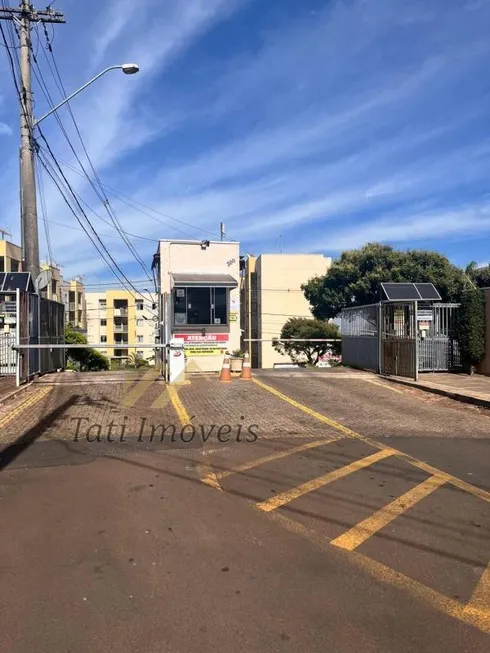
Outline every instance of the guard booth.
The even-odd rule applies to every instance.
[[[11,272],[9,273],[0,273],[0,374],[17,376],[18,383],[25,382],[37,374],[42,374],[64,368],[65,364],[65,349],[35,349],[23,348],[16,352],[15,345],[64,344],[64,304],[41,298],[34,290],[34,286],[30,274],[25,272]]]
[[[342,360],[345,365],[374,371],[381,374],[418,378],[418,372],[457,371],[462,368],[456,334],[458,304],[443,303],[437,289],[431,283],[383,283],[380,289],[383,299],[375,304],[344,309],[341,314]]]

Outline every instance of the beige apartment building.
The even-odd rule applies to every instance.
[[[272,339],[279,337],[283,326],[290,317],[312,318],[309,304],[300,286],[313,277],[325,275],[331,267],[332,259],[320,254],[267,254],[258,256],[248,256],[244,261],[241,285],[242,325],[242,347],[250,352],[252,365],[256,368],[272,368],[280,364],[291,363],[290,358],[275,351],[272,345]],[[261,339],[261,342],[247,343],[248,338]]]
[[[21,271],[22,252],[22,248],[6,240],[0,240],[0,272],[16,272]]]
[[[85,288],[83,282],[79,279],[75,278],[69,281],[62,281],[62,285],[63,302],[65,305],[65,322],[73,328],[82,331],[87,331]]]
[[[63,284],[64,283],[61,268],[55,263],[43,262],[41,264],[41,271],[50,271],[52,276],[51,280],[42,293],[47,299],[61,303],[64,303]]]
[[[138,348],[138,344],[155,344],[155,334],[158,322],[156,296],[145,293],[137,293],[122,289],[109,289],[102,292],[85,292],[86,311],[87,337],[89,344],[108,343],[116,346],[107,348],[99,348],[99,351],[114,361],[126,362],[130,355],[137,355],[148,360],[153,364],[155,355],[154,349],[148,348]],[[136,345],[131,348],[127,345]]]
[[[221,370],[224,354],[240,348],[240,293],[239,289],[240,269],[239,242],[177,240],[161,240],[153,264],[158,274],[162,304],[162,342],[167,343],[176,338],[184,344],[187,372],[216,372]]]

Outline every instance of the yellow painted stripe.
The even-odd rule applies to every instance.
[[[367,382],[377,386],[379,386],[383,388],[399,394],[403,394],[403,391],[397,388],[395,388],[390,385],[383,383],[381,383],[372,379],[365,379]]]
[[[46,396],[51,391],[51,387],[45,387],[37,390],[16,407],[0,419],[0,428],[6,427],[9,423],[19,416],[24,410],[33,406]]]
[[[270,512],[308,493],[316,490],[326,485],[342,478],[354,472],[369,466],[392,455],[392,451],[388,449],[377,452],[369,456],[362,458],[322,476],[304,483],[290,490],[287,490],[268,499],[258,504],[258,508],[266,512]]]
[[[178,394],[177,388],[172,385],[168,385],[168,392],[173,406],[177,414],[182,425],[183,426],[190,422],[190,418],[188,413]],[[222,488],[215,474],[209,466],[202,463],[198,465],[198,471],[202,482],[218,490],[222,491]]]
[[[253,379],[254,383],[298,409],[305,413],[347,435],[353,437],[361,437],[357,433],[322,414],[300,403],[277,390],[273,387],[266,384],[260,381],[254,377]]]
[[[464,613],[465,617],[474,625],[483,630],[490,633],[490,563],[482,575],[474,592],[469,602],[465,608]]]
[[[121,402],[121,406],[127,408],[132,407],[138,400],[149,388],[153,383],[159,374],[157,370],[153,369],[146,372],[141,379],[140,378],[130,391],[126,393]]]
[[[254,382],[264,389],[295,407],[344,434],[362,441],[369,445],[378,449],[383,450],[387,448],[386,446],[369,437],[360,434],[350,429],[330,418],[298,402],[268,385],[254,378]],[[490,502],[490,492],[470,484],[439,469],[400,451],[393,448],[389,448],[393,455],[413,466],[423,470],[432,475],[443,476],[446,478],[446,482],[467,492],[485,501]]]
[[[317,440],[310,442],[278,452],[276,452],[267,456],[244,463],[233,468],[222,472],[216,473],[216,478],[221,479],[237,473],[243,472],[248,470],[268,463],[280,459],[293,455],[331,443],[340,439],[340,436],[327,439]]]
[[[432,476],[369,517],[359,523],[351,529],[340,536],[332,540],[331,544],[347,550],[352,551],[399,516],[446,483],[446,478],[439,476]]]
[[[362,571],[370,575],[379,581],[393,586],[406,592],[414,598],[422,601],[428,606],[465,623],[473,625],[490,634],[489,624],[482,621],[476,622],[466,614],[464,605],[459,602],[436,591],[427,586],[356,551],[348,552],[338,549],[339,555],[349,555],[348,560],[354,563]],[[284,528],[310,541],[314,546],[327,553],[332,551],[329,541],[313,530],[279,512],[267,515]]]

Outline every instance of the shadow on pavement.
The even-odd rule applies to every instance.
[[[4,469],[43,435],[43,432],[71,406],[75,404],[79,395],[74,395],[64,402],[54,410],[46,415],[24,434],[11,444],[5,447],[0,453],[0,471]]]

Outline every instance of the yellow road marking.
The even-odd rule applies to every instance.
[[[253,378],[254,383],[295,407],[318,420],[349,436],[364,439],[359,434],[318,412],[300,403],[277,390],[275,388],[264,383],[255,378]]]
[[[347,550],[352,551],[404,512],[412,507],[421,500],[426,497],[446,483],[446,479],[441,476],[432,476],[416,486],[352,528],[338,537],[331,541],[331,544]]]
[[[137,401],[150,387],[159,375],[158,370],[152,369],[145,373],[141,379],[139,379],[134,387],[126,393],[121,402],[121,406],[126,408],[134,406]]]
[[[216,473],[216,478],[221,479],[237,473],[243,472],[261,465],[308,450],[332,443],[340,439],[340,435],[329,439],[316,440],[302,445],[271,454],[267,456],[244,463],[225,471]]]
[[[257,504],[260,509],[266,512],[270,512],[308,493],[316,490],[328,484],[346,476],[354,472],[369,466],[379,461],[392,455],[392,453],[388,448],[355,461],[320,477],[306,482],[294,488],[285,491]]]
[[[372,379],[365,379],[367,382],[381,387],[389,390],[396,393],[400,394],[404,394],[403,391],[397,388],[392,387],[392,386],[387,384],[381,383]]]
[[[31,407],[37,403],[43,398],[51,391],[51,387],[45,387],[39,389],[32,394],[21,403],[17,407],[10,411],[4,416],[0,420],[0,427],[5,427],[27,408]]]
[[[269,392],[316,419],[349,436],[360,440],[373,447],[382,450],[386,450],[386,446],[369,437],[360,434],[318,412],[291,398],[272,387],[254,378],[253,381],[258,385]],[[396,449],[389,447],[393,455],[409,464],[425,471],[431,475],[441,476],[445,477],[446,482],[476,496],[481,499],[490,502],[490,492],[472,485],[458,478],[453,476]]]
[[[178,416],[182,426],[190,423],[190,418],[184,405],[179,397],[177,388],[172,385],[168,385],[168,392],[173,406]],[[198,471],[202,482],[218,490],[222,491],[222,488],[215,474],[210,467],[202,463],[198,464]]]
[[[356,551],[346,552],[341,549],[337,549],[339,554],[349,555],[349,562],[354,562],[359,568],[381,582],[391,585],[408,592],[410,596],[423,601],[426,605],[463,622],[474,626],[485,632],[490,634],[490,623],[485,619],[476,619],[473,614],[468,614],[463,604],[434,590],[427,586]],[[315,546],[325,552],[331,552],[330,544],[328,540],[309,528],[279,512],[267,515],[289,531],[307,539]]]
[[[472,624],[478,627],[486,632],[490,632],[490,563],[482,575],[472,596],[464,611],[465,617],[470,620]]]

